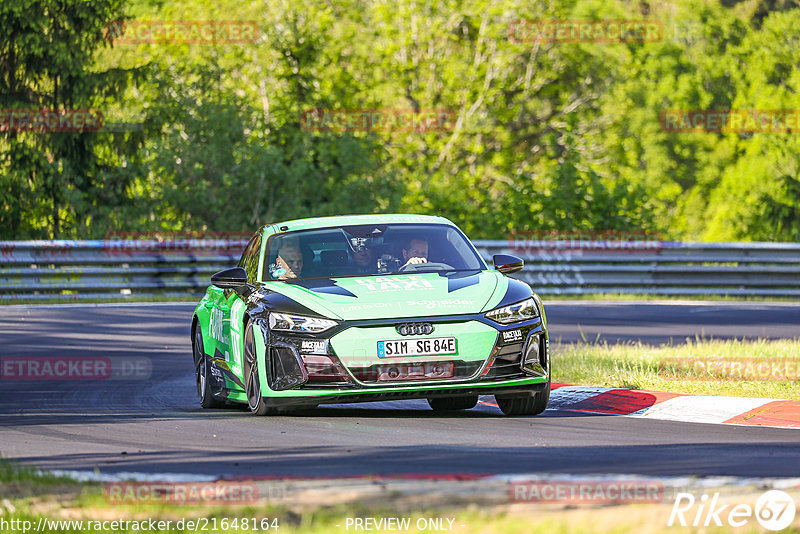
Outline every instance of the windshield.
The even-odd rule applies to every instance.
[[[484,270],[486,266],[462,233],[456,227],[440,224],[375,224],[371,225],[353,225],[285,233],[272,236],[268,242],[263,280],[297,280],[309,278],[382,275],[391,273],[436,272],[456,272],[470,270]]]

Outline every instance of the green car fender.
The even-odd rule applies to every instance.
[[[196,326],[201,332],[205,354],[213,354],[212,344],[213,346],[215,344],[215,340],[211,337],[210,328],[211,310],[213,306],[213,301],[210,297],[208,289],[206,293],[195,309],[194,314],[197,320]]]
[[[252,321],[258,369],[259,380],[262,396],[268,395],[271,390],[268,385],[266,369],[266,358],[265,329],[256,321]]]

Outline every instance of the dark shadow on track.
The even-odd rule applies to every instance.
[[[203,472],[221,477],[248,476],[296,476],[300,477],[411,474],[469,474],[553,473],[564,472],[580,474],[621,473],[660,476],[674,475],[778,477],[800,476],[796,441],[762,444],[750,444],[737,450],[720,443],[698,443],[679,447],[654,445],[640,446],[617,445],[599,448],[589,446],[477,447],[430,445],[375,447],[354,445],[348,448],[328,446],[299,446],[276,449],[217,451],[210,453],[199,450],[188,451],[132,452],[117,456],[77,453],[56,454],[47,457],[25,456],[17,459],[44,468],[90,470],[97,468],[101,473],[126,472],[161,473],[198,473],[197,466],[202,463]]]

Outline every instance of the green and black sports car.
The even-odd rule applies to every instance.
[[[496,254],[489,269],[472,244],[454,224],[442,217],[410,215],[366,215],[302,219],[264,226],[249,241],[237,266],[218,273],[192,315],[192,343],[198,393],[202,407],[208,408],[230,403],[247,403],[253,413],[262,415],[322,404],[426,398],[434,411],[462,410],[476,406],[479,395],[494,395],[501,410],[508,415],[537,415],[546,409],[550,393],[549,342],[543,303],[527,284],[506,276],[523,268],[521,258]]]

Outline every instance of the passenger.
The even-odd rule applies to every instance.
[[[273,274],[275,278],[282,280],[297,278],[301,276],[303,267],[303,254],[298,240],[289,238],[282,240],[279,246],[276,262],[276,268]]]

